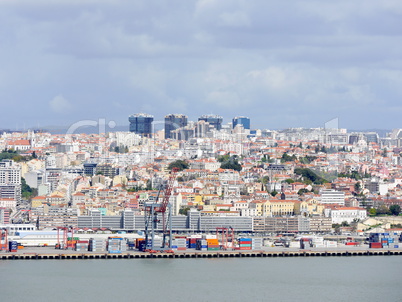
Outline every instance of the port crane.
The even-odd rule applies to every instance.
[[[169,202],[176,176],[179,169],[174,167],[171,171],[170,175],[165,185],[161,184],[155,201],[151,202],[145,203],[145,251],[170,251],[172,243],[172,236],[171,205]],[[161,245],[155,243],[155,234],[158,230],[158,225],[162,222],[162,232],[163,236]],[[162,202],[159,202],[159,198],[163,191],[163,197]]]
[[[1,228],[0,231],[0,251],[9,249],[8,248],[8,232],[6,228]]]

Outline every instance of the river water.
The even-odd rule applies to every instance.
[[[28,301],[32,302],[49,301],[169,301],[304,301],[402,301],[402,256],[360,256],[355,257],[273,258],[186,259],[150,259],[62,260],[0,260],[0,287],[1,301]]]

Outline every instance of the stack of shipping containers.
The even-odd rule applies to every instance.
[[[252,241],[252,249],[255,250],[261,250],[262,248],[263,242],[263,238],[253,238]]]
[[[75,245],[75,250],[78,251],[88,251],[89,243],[89,241],[87,240],[77,240],[76,244]]]
[[[172,239],[172,244],[171,248],[173,249],[180,250],[186,250],[187,248],[187,239],[185,238],[176,238]]]
[[[153,246],[155,249],[158,248],[162,247],[162,243],[163,239],[161,238],[154,237]],[[152,239],[148,239],[147,243],[146,244],[146,248],[148,249],[152,249]]]
[[[88,250],[92,252],[102,252],[106,250],[106,241],[102,239],[97,239],[91,238],[89,241],[89,246]]]
[[[239,248],[237,249],[242,250],[251,250],[252,248],[252,242],[251,238],[239,238],[238,240]]]
[[[208,244],[206,239],[197,239],[196,248],[197,250],[204,251],[208,250]]]
[[[9,247],[9,252],[17,252],[18,246],[18,245],[17,241],[9,241],[9,245],[8,249]]]
[[[124,238],[118,237],[109,237],[108,240],[108,246],[107,246],[109,254],[110,253],[121,253],[122,251],[121,246],[122,248],[123,243],[123,241],[125,246],[125,243],[123,239]]]
[[[209,240],[207,236],[206,240],[207,244],[207,250],[220,250],[220,247],[218,239],[214,238],[209,238]]]
[[[401,240],[401,235],[400,235],[396,233],[371,233],[369,237],[369,244],[370,248],[387,248],[391,247],[395,248],[399,248],[399,243]]]
[[[197,240],[199,239],[195,238],[191,238],[191,237],[187,239],[187,247],[191,249],[196,249],[197,244]]]

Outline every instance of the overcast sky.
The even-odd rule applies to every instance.
[[[103,118],[121,125],[128,125],[128,115],[140,112],[152,114],[158,122],[168,113],[182,113],[188,115],[190,120],[196,120],[200,115],[212,113],[222,115],[226,123],[239,114],[251,117],[253,127],[274,129],[290,127],[320,127],[333,118],[339,118],[339,127],[361,129],[374,128],[389,129],[402,127],[402,0],[305,0],[301,1],[241,0],[115,0],[103,1],[81,0],[0,0],[0,93],[1,113],[0,128],[45,127],[49,125],[70,125],[81,120],[96,120]]]

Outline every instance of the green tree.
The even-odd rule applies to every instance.
[[[37,196],[37,190],[34,188],[32,188],[27,184],[25,179],[23,178],[21,178],[21,194],[23,198],[28,200],[32,198],[33,197]]]
[[[236,171],[241,171],[242,169],[242,167],[240,163],[238,162],[237,157],[238,156],[232,156],[228,158],[229,159],[225,161],[221,161],[221,165],[220,168],[223,169],[232,169]]]
[[[319,176],[313,171],[307,168],[298,168],[294,169],[294,171],[295,174],[303,176],[306,184],[306,180],[309,180],[315,184],[320,184],[327,183],[327,181],[321,177]]]
[[[270,193],[272,197],[273,196],[274,197],[279,193],[275,190]]]
[[[182,160],[177,160],[172,162],[171,162],[168,167],[169,170],[172,170],[174,168],[178,168],[180,172],[181,171],[185,169],[188,169],[189,165],[186,161]]]
[[[294,155],[290,156],[290,154],[289,156],[286,152],[282,154],[281,161],[282,163],[286,162],[290,162],[295,160],[298,158]]]
[[[228,154],[224,155],[218,156],[217,161],[221,163],[226,162],[230,160],[230,156],[231,155]]]
[[[376,210],[377,210],[377,214],[380,215],[386,215],[390,214],[390,211],[388,207],[384,205],[379,206]]]
[[[288,179],[286,179],[285,182],[289,184],[294,183],[294,180],[290,178]]]
[[[361,190],[361,186],[360,182],[356,182],[354,186],[354,189],[356,193],[359,193]]]
[[[392,215],[398,216],[401,212],[401,207],[398,205],[391,205],[389,208],[390,211]]]
[[[179,214],[183,215],[187,215],[187,214],[190,209],[189,207],[187,207],[179,209]]]
[[[301,189],[299,189],[297,193],[297,194],[301,196],[310,191],[306,190],[308,189],[303,188]]]
[[[376,216],[377,214],[377,210],[374,208],[370,208],[369,211],[369,215],[372,216]]]

